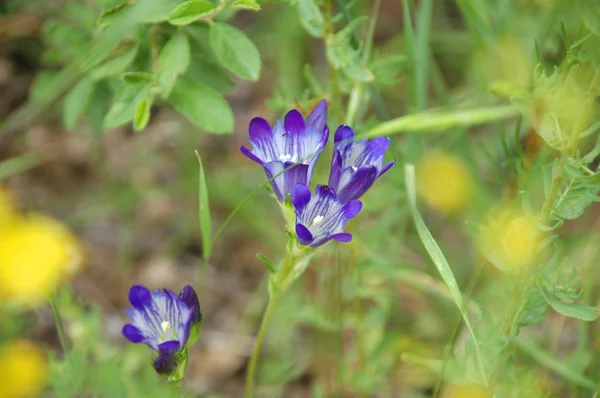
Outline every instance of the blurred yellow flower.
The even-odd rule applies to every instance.
[[[470,171],[462,159],[455,155],[438,150],[432,150],[424,155],[416,165],[417,190],[420,197],[433,209],[444,214],[450,214],[458,212],[465,208],[469,203],[473,195],[473,190],[474,186]]]
[[[492,394],[484,387],[480,385],[472,384],[467,385],[452,385],[445,388],[442,397],[445,398],[492,398]]]
[[[480,248],[489,261],[498,268],[505,271],[518,271],[524,269],[533,263],[539,253],[541,240],[543,236],[537,225],[537,221],[533,216],[525,214],[521,211],[507,207],[497,212],[490,213],[486,219],[478,239]]]
[[[514,37],[505,36],[500,38],[496,41],[485,46],[476,51],[473,60],[473,66],[475,70],[485,86],[493,93],[502,97],[508,98],[513,95],[518,94],[526,90],[530,87],[532,78],[532,73],[534,66],[532,51],[526,51],[523,45]]]
[[[8,229],[19,220],[20,216],[18,212],[12,196],[0,186],[0,234],[1,234]]]
[[[11,343],[5,347],[0,348],[0,383],[0,398],[25,398],[37,396],[45,384],[47,373],[47,359],[45,354],[35,345],[28,341],[22,340]]]
[[[58,284],[69,278],[78,271],[81,265],[82,256],[80,248],[74,236],[58,221],[50,217],[38,214],[28,216],[5,232],[0,238],[0,294],[0,299],[27,305],[35,305],[47,299],[56,288]]]

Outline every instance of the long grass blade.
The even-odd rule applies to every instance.
[[[199,164],[198,204],[198,210],[200,230],[202,238],[204,264],[207,264],[212,253],[212,247],[213,243],[212,238],[212,223],[210,211],[208,191],[206,179],[203,165],[200,154],[196,151],[195,151]]]

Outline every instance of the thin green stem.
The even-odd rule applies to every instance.
[[[269,323],[279,295],[272,295],[269,299],[265,312],[262,318],[259,330],[255,341],[246,376],[244,398],[252,398],[254,393],[255,381],[255,374],[259,356]]]
[[[67,346],[65,334],[64,329],[62,325],[60,313],[58,307],[56,303],[56,299],[54,296],[49,302],[52,313],[54,324],[58,335],[62,350],[66,355],[67,351]]]

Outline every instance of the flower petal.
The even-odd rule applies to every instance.
[[[179,294],[179,299],[188,306],[192,313],[191,318],[191,324],[193,325],[197,324],[200,320],[201,314],[200,305],[198,297],[194,289],[190,285],[186,285]]]
[[[329,237],[331,239],[340,242],[350,242],[352,239],[352,235],[349,233],[337,233],[339,234],[334,234]]]
[[[358,157],[356,161],[357,165],[363,165],[372,164],[378,162],[390,145],[390,139],[387,137],[377,137],[369,142],[363,152]]]
[[[271,128],[269,124],[265,119],[258,117],[252,119],[249,125],[249,133],[251,138],[255,140],[267,140],[271,139],[272,133]]]
[[[148,306],[152,303],[152,298],[149,290],[145,286],[139,285],[133,285],[130,289],[128,297],[131,304],[137,309],[142,310]]]
[[[153,366],[155,370],[158,374],[165,375],[171,374],[177,367],[177,361],[175,357],[171,355],[160,355],[153,361]]]
[[[344,125],[340,125],[337,129],[334,136],[334,142],[336,146],[345,146],[351,144],[354,140],[354,133],[351,127]]]
[[[322,201],[335,200],[336,196],[335,191],[328,186],[326,185],[317,185],[316,192],[316,196],[318,196],[318,201]]]
[[[122,333],[127,339],[133,343],[141,343],[145,338],[145,337],[140,330],[136,327],[130,324],[126,324],[122,329]]]
[[[298,135],[303,134],[306,128],[305,122],[303,116],[299,111],[294,109],[294,110],[289,111],[286,115],[284,119],[285,130],[289,133],[293,135]]]
[[[311,232],[304,225],[300,224],[296,224],[296,233],[298,237],[299,242],[303,245],[307,245],[311,243],[313,240],[313,236]]]
[[[362,207],[362,202],[358,200],[352,200],[347,203],[346,203],[342,209],[343,215],[346,220],[348,220],[356,216],[360,211]]]
[[[325,127],[328,113],[327,104],[326,100],[321,100],[318,104],[307,117],[306,124],[315,126],[321,132]]]
[[[163,343],[158,346],[158,351],[163,355],[173,355],[180,351],[181,347],[181,345],[179,341],[175,340],[171,340]]]
[[[309,202],[311,198],[311,193],[309,188],[304,184],[296,184],[292,190],[291,195],[291,199],[295,209],[300,212],[304,209]]]
[[[332,162],[330,171],[330,175],[328,185],[337,191],[341,176],[342,172],[343,162],[342,157],[338,149],[334,149],[332,158]]]
[[[279,161],[275,161],[263,164],[267,177],[270,179],[275,177],[271,182],[274,191],[280,202],[284,202],[286,195],[291,192],[296,184],[308,184],[308,170],[309,166],[304,164],[298,164],[283,173],[286,168],[291,166],[294,164],[289,162],[284,163]]]
[[[362,166],[353,174],[349,181],[345,183],[338,193],[338,198],[342,203],[346,203],[354,199],[360,198],[373,184],[377,177],[377,170],[376,166]]]
[[[262,165],[265,163],[259,158],[255,155],[247,148],[243,146],[241,146],[240,149],[243,154],[252,160]]]

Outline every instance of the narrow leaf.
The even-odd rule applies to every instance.
[[[277,267],[273,262],[272,260],[260,253],[259,254],[258,252],[257,257],[267,268],[271,274],[275,274],[277,271]]]
[[[581,320],[590,322],[596,320],[598,317],[598,309],[591,306],[579,303],[565,303],[559,300],[544,286],[538,281],[538,287],[543,296],[551,307],[560,314]]]
[[[201,158],[197,150],[196,154],[199,164],[199,173],[198,196],[198,204],[200,232],[201,232],[202,238],[203,257],[206,265],[208,262],[212,252],[212,225],[209,202],[207,183]]]
[[[212,49],[220,63],[227,69],[241,78],[249,80],[256,81],[260,74],[260,56],[258,50],[249,38],[241,31],[225,23],[218,22],[211,25],[209,33],[209,41]]]
[[[169,23],[176,25],[186,25],[209,13],[214,9],[210,2],[203,0],[191,0],[181,4],[176,8],[173,11],[169,16]]]
[[[15,175],[17,175],[25,171],[38,165],[40,162],[37,157],[29,153],[30,154],[25,154],[5,160],[0,162],[0,181],[4,180]]]
[[[145,97],[136,104],[135,109],[133,124],[134,131],[139,131],[144,129],[148,123],[150,118],[150,112],[152,103],[151,98]]]
[[[137,104],[145,95],[148,85],[144,83],[130,84],[123,83],[117,89],[114,96],[112,105],[104,119],[104,126],[107,128],[117,127],[133,120],[135,108]]]
[[[461,314],[472,337],[477,354],[477,358],[480,368],[481,376],[485,381],[486,377],[483,365],[479,345],[469,318],[468,312],[463,300],[462,294],[451,269],[446,259],[438,245],[425,224],[417,208],[416,197],[415,170],[412,164],[405,165],[405,176],[407,195],[410,209],[417,232],[422,243],[434,263],[444,282],[448,288],[453,299]]]
[[[125,12],[132,5],[128,2],[124,2],[114,7],[104,11],[99,18],[97,23],[98,27],[102,28],[107,26],[115,22],[119,18],[124,16]]]
[[[261,9],[260,5],[254,0],[235,0],[231,6],[237,8],[248,9],[252,10],[257,11]]]

